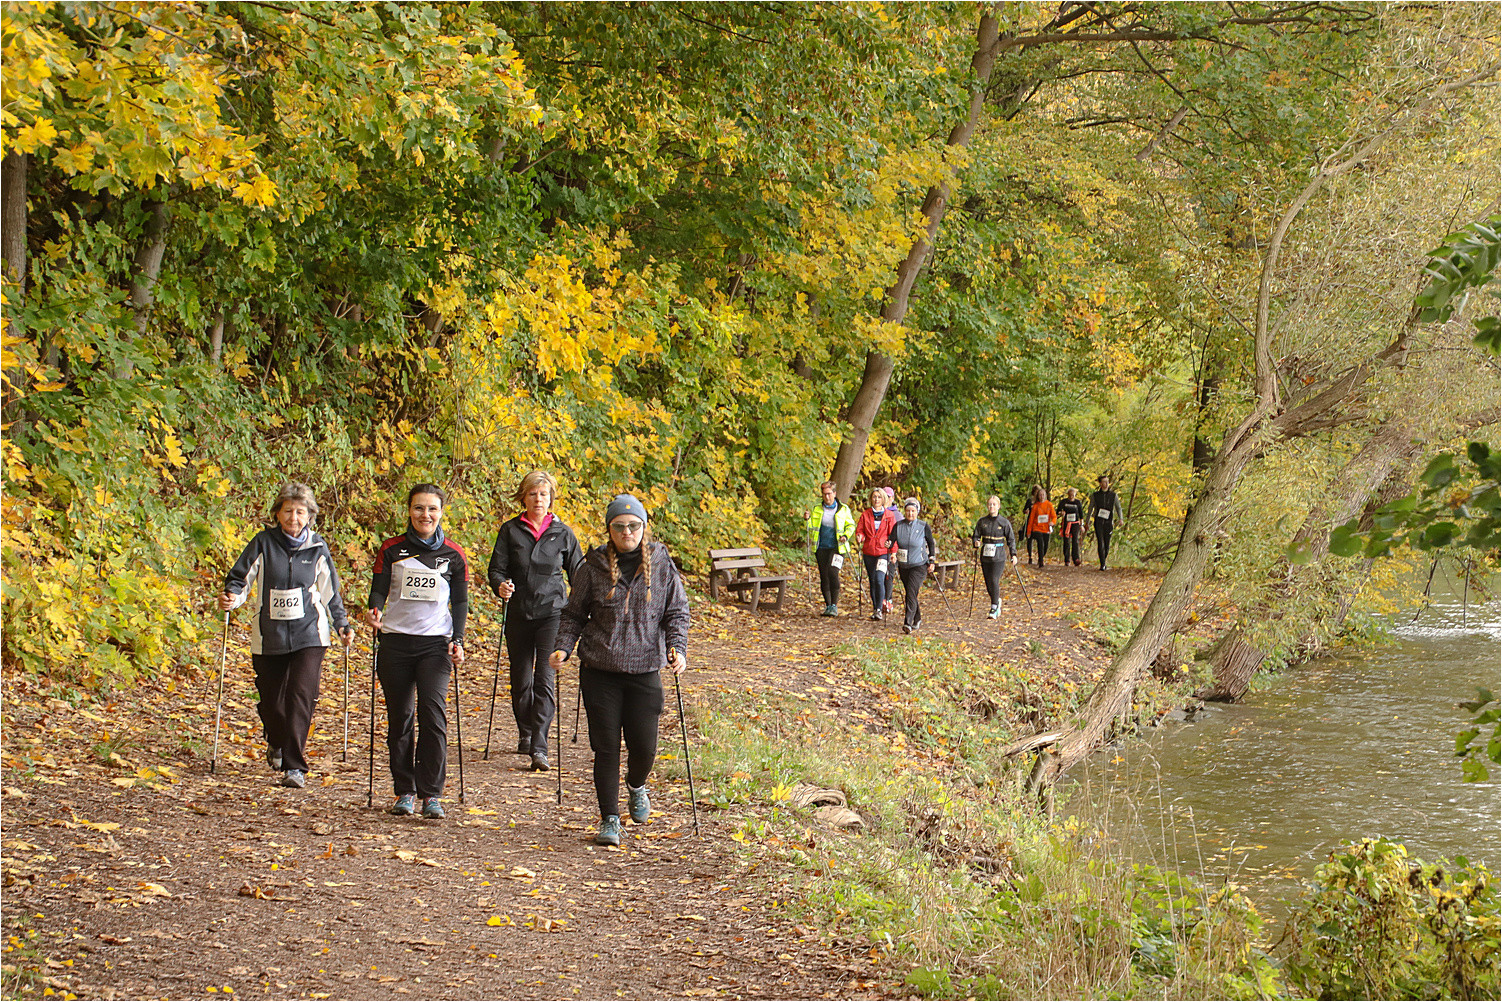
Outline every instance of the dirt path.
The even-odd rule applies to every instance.
[[[330,658],[312,740],[309,789],[284,791],[264,762],[247,656],[231,654],[219,770],[207,773],[213,716],[212,673],[203,671],[140,686],[103,703],[71,704],[38,679],[7,676],[4,713],[3,863],[5,996],[154,997],[444,998],[867,997],[901,993],[900,973],[875,967],[863,948],[798,927],[741,858],[712,810],[699,812],[704,838],[694,839],[685,789],[653,781],[657,812],[645,826],[629,825],[620,850],[590,844],[595,816],[585,737],[571,744],[573,675],[565,672],[564,803],[558,805],[554,774],[523,772],[503,683],[490,760],[481,761],[495,650],[480,644],[462,673],[466,803],[456,804],[458,761],[449,755],[450,817],[442,822],[388,816],[389,779],[377,748],[375,808],[366,808],[368,650],[354,659],[349,761],[342,761],[342,666]],[[897,619],[819,618],[800,582],[781,614],[751,614],[698,599],[685,699],[709,702],[748,687],[777,685],[845,713],[879,698],[843,675],[833,648],[855,636],[903,643]],[[1035,641],[1063,677],[1085,685],[1103,662],[1099,647],[1055,611],[1144,601],[1156,579],[1144,573],[1052,568],[1027,573],[1039,616],[1030,618],[1013,584],[998,622],[985,621],[983,588],[974,619],[963,618],[968,601],[925,592],[925,633],[963,641],[985,655],[1016,658]],[[674,713],[663,717],[663,749],[680,741]]]

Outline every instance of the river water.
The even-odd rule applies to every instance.
[[[1411,624],[1402,616],[1390,646],[1320,659],[1277,676],[1239,705],[1210,704],[1190,721],[1165,723],[1152,736],[1097,755],[1084,773],[1070,810],[1093,819],[1131,857],[1195,874],[1216,885],[1231,878],[1276,910],[1342,841],[1382,835],[1407,844],[1410,854],[1429,860],[1460,855],[1497,871],[1502,854],[1502,795],[1495,767],[1488,783],[1463,782],[1453,740],[1470,716],[1455,703],[1474,699],[1477,685],[1501,692],[1502,612],[1496,599],[1478,607],[1472,596],[1463,626],[1461,598],[1437,588],[1435,604]]]

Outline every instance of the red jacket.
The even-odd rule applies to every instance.
[[[1028,532],[1045,533],[1051,534],[1058,516],[1051,501],[1043,500],[1032,504],[1027,514],[1026,527]]]
[[[857,521],[856,533],[862,540],[862,552],[867,555],[876,556],[888,555],[895,547],[890,537],[897,520],[891,509],[884,509],[879,521],[874,519],[871,508],[864,508]]]

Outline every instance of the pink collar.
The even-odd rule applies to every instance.
[[[519,520],[528,530],[534,536],[534,541],[538,540],[551,524],[554,517],[550,511],[545,516],[540,526],[534,526],[525,513],[519,514]]]

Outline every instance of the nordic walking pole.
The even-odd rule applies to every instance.
[[[215,774],[217,766],[217,754],[222,713],[222,706],[227,655],[227,648],[230,614],[227,610],[224,614],[224,624],[221,654],[221,665],[219,673],[213,752],[211,758],[210,773]]]
[[[1014,561],[1012,564],[1013,568],[1028,604],[1030,612],[1036,613],[1020,573],[1020,569]]]
[[[977,570],[980,560],[980,551],[978,545],[975,549],[975,559],[971,566],[971,578],[970,601],[969,611],[967,613],[967,620],[973,616]]]
[[[455,737],[458,748],[459,776],[459,804],[465,804],[464,769],[464,761],[462,735],[462,707],[460,699],[459,672],[459,664],[455,663],[452,667],[452,682],[454,694],[455,714]]]
[[[935,584],[951,620],[953,619],[952,609],[947,600],[947,590],[944,585],[944,572],[941,570],[935,578]]]
[[[684,748],[684,756],[690,794],[690,799],[696,837],[700,835],[695,794],[694,789],[686,724],[678,673],[674,672],[675,691],[680,721],[680,727]]]
[[[379,630],[373,630],[372,637],[372,660],[371,691],[369,711],[369,743],[368,776],[367,807],[373,807],[373,789],[375,734],[375,712],[377,677]]]
[[[343,742],[341,756],[341,762],[347,762],[349,733],[350,664],[350,639],[346,639],[344,646],[344,661]]]
[[[556,769],[557,795],[557,804],[561,806],[562,798],[562,763],[563,753],[561,707],[561,671],[555,669],[554,688],[555,706],[557,757]]]
[[[497,642],[497,651],[487,734],[484,752],[482,756],[482,761],[488,761],[498,689],[499,677],[501,667],[507,609],[507,599],[502,599],[501,636]]]

